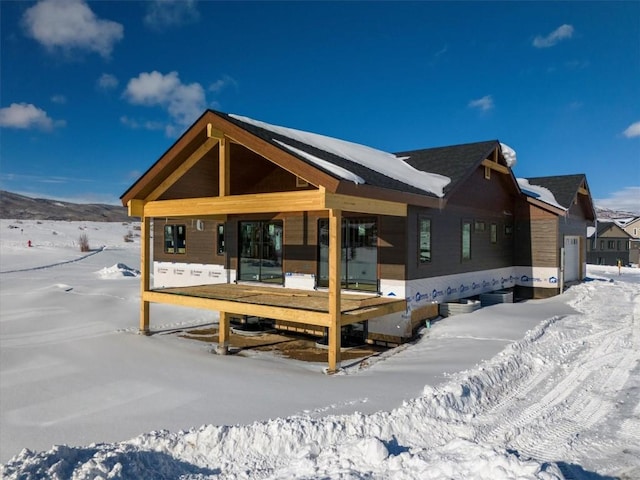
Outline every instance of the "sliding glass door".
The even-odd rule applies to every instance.
[[[342,221],[341,277],[341,288],[370,291],[378,291],[377,264],[377,226],[375,218],[363,219],[353,219],[349,218]],[[323,218],[319,221],[318,238],[319,252],[318,275],[318,287],[328,287],[329,222]]]
[[[255,281],[268,283],[283,284],[282,254],[283,250],[283,226],[282,221],[271,221],[248,221],[240,222],[239,247],[240,257],[238,278],[242,281]]]

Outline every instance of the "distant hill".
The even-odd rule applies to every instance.
[[[95,221],[112,222],[125,222],[133,220],[128,215],[125,207],[103,204],[80,204],[47,199],[33,198],[5,191],[0,191],[0,218],[6,219],[35,220]]]
[[[640,216],[636,213],[625,211],[599,207],[595,206],[596,215],[599,220],[617,220],[633,218]]]

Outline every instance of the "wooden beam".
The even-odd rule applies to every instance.
[[[583,186],[579,187],[578,192],[580,194],[587,196],[589,195],[589,191],[584,187]]]
[[[482,165],[491,168],[491,169],[504,174],[509,174],[509,170],[507,167],[500,164],[496,162],[486,159],[482,161]]]
[[[211,123],[207,123],[207,138],[214,138],[220,140],[226,139],[225,138],[224,133],[220,130],[215,128]]]
[[[127,201],[128,211],[128,216],[133,217],[143,217],[144,201],[135,199]]]
[[[342,214],[341,210],[335,209],[330,209],[329,214],[329,303],[328,307],[329,315],[329,327],[328,344],[329,348],[328,355],[328,367],[329,373],[336,372],[340,367],[341,353],[341,260]]]
[[[360,322],[374,318],[394,313],[403,312],[406,310],[406,301],[397,301],[397,302],[375,306],[364,309],[359,309],[355,311],[342,313],[340,323],[342,326]]]
[[[404,217],[407,216],[407,204],[388,201],[333,193],[325,191],[325,195],[324,208],[329,209],[338,209],[344,211],[383,215],[400,216]]]
[[[196,149],[193,153],[157,186],[146,199],[148,201],[152,201],[156,200],[172,185],[200,160],[220,141],[216,138],[207,138],[202,145]]]
[[[187,199],[155,201],[145,204],[144,215],[151,217],[173,217],[240,214],[253,213],[287,212],[300,211],[309,211],[322,209],[324,199],[319,190],[308,190],[296,192],[284,192],[246,195],[232,195],[224,197],[207,197]]]
[[[140,266],[141,278],[140,290],[141,294],[139,328],[140,333],[147,335],[149,334],[150,313],[149,302],[144,300],[144,295],[150,288],[150,226],[151,220],[141,215],[141,262]]]
[[[230,189],[230,142],[226,139],[219,139],[219,196],[224,197],[231,194]]]
[[[161,303],[220,311],[240,315],[246,315],[283,320],[295,321],[299,323],[304,323],[324,327],[329,327],[329,318],[327,313],[322,312],[283,307],[245,303],[236,301],[187,296],[156,291],[145,291],[141,299],[148,302]]]
[[[226,355],[228,351],[230,335],[230,314],[227,312],[222,312],[222,310],[219,314],[219,327],[218,342],[217,353],[221,355]]]

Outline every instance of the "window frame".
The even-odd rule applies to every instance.
[[[225,252],[225,225],[222,223],[216,225],[216,250],[218,255],[223,255]]]
[[[468,220],[463,220],[461,226],[461,245],[460,256],[461,262],[471,261],[472,257],[472,221]],[[465,249],[465,242],[467,246],[468,244],[468,249]]]
[[[173,255],[177,254],[181,255],[186,254],[186,224],[165,224],[164,227],[163,250],[165,254]]]
[[[420,216],[418,217],[417,240],[417,259],[419,265],[425,265],[431,263],[432,259],[432,219],[428,217]],[[428,234],[427,254],[423,260],[423,233]],[[422,228],[423,225],[428,225],[428,231],[424,232]]]

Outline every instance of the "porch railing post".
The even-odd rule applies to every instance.
[[[222,310],[219,314],[219,323],[218,346],[216,352],[221,355],[226,355],[228,352],[230,332],[230,314],[227,312],[222,312]]]
[[[329,209],[329,304],[328,308],[330,325],[328,329],[329,333],[328,344],[329,348],[328,353],[328,369],[329,373],[334,373],[340,368],[341,334],[341,241],[342,234],[341,227],[342,211],[337,209]]]
[[[144,211],[141,216],[141,264],[140,268],[141,274],[140,297],[140,309],[139,330],[141,334],[149,335],[150,311],[149,302],[144,300],[144,295],[150,288],[150,275],[149,271],[150,263],[150,218],[144,216]]]

